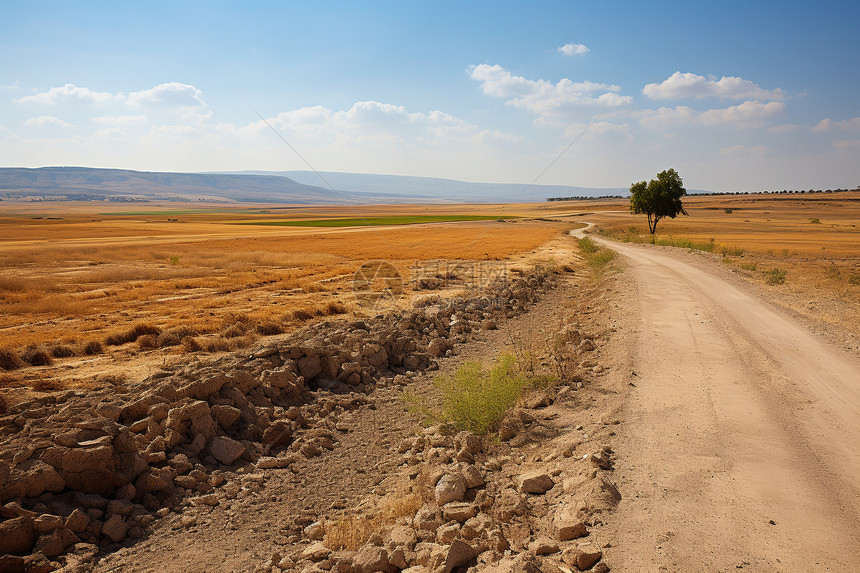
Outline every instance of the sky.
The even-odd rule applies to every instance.
[[[158,171],[315,170],[439,177],[474,181],[626,188],[671,167],[680,173],[687,188],[726,191],[839,188],[860,186],[860,2],[618,2],[602,1],[516,2],[374,1],[362,2],[56,2],[3,0],[0,9],[0,167],[69,165]]]

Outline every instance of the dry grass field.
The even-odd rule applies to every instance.
[[[375,206],[356,207],[294,207],[217,205],[191,210],[187,204],[3,203],[0,216],[0,387],[49,390],[70,386],[97,386],[145,376],[173,356],[191,352],[217,352],[247,347],[261,337],[288,332],[311,321],[342,315],[375,312],[357,305],[352,289],[354,275],[363,262],[376,259],[389,260],[405,280],[405,301],[429,288],[462,287],[463,281],[438,280],[420,283],[413,279],[439,261],[514,261],[527,255],[553,259],[552,240],[570,228],[573,220],[595,221],[600,232],[624,241],[650,241],[644,217],[629,214],[626,199],[518,205]],[[860,336],[860,191],[835,194],[691,197],[684,200],[689,216],[659,221],[657,243],[705,250],[758,288],[773,290],[775,297],[800,314]],[[299,227],[248,224],[321,219],[392,218],[390,217],[491,216],[493,220],[407,225],[343,227]]]
[[[828,324],[845,331],[857,341],[860,337],[860,191],[838,193],[790,194],[690,197],[683,199],[688,215],[659,221],[655,242],[712,252],[726,266],[757,287],[770,292],[769,296],[815,322]],[[626,200],[553,204],[547,209],[557,217],[576,212],[591,212],[585,218],[596,223],[600,231],[619,240],[651,242],[644,215],[633,215],[628,212]]]
[[[429,288],[408,280],[432,261],[504,261],[534,250],[565,231],[569,224],[530,219],[534,206],[417,206],[350,208],[238,208],[230,205],[194,211],[181,204],[137,209],[135,205],[55,203],[4,203],[0,212],[0,306],[0,382],[2,386],[50,390],[70,386],[97,386],[147,374],[172,355],[190,352],[216,352],[247,347],[262,336],[285,333],[313,320],[367,310],[358,306],[351,287],[354,274],[364,261],[379,259],[390,261],[406,281],[406,295]],[[522,219],[404,225],[322,228],[255,225],[250,222],[367,217],[420,217],[429,215],[526,216]]]

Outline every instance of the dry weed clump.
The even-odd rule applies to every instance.
[[[53,364],[53,360],[47,349],[43,347],[27,347],[24,351],[21,357],[22,360],[32,366],[49,366]]]
[[[217,352],[226,351],[230,350],[230,345],[229,341],[220,336],[215,336],[215,337],[207,339],[203,345],[203,348],[208,352]]]
[[[0,415],[3,415],[7,412],[8,408],[8,403],[4,395],[0,394]]]
[[[5,349],[0,349],[0,369],[7,371],[16,370],[23,367],[25,364],[15,352]]]
[[[293,318],[298,321],[306,321],[315,317],[315,313],[307,309],[297,309],[293,311]]]
[[[326,315],[337,315],[346,314],[348,311],[345,305],[339,302],[335,301],[329,301],[325,307],[324,311]]]
[[[197,339],[191,336],[185,336],[181,341],[181,345],[185,353],[192,353],[201,351],[203,348],[201,344],[197,340]]]
[[[103,353],[104,351],[102,343],[98,341],[93,340],[85,343],[82,349],[82,354],[87,356],[91,356]]]
[[[138,349],[142,351],[157,349],[158,347],[158,340],[157,336],[150,334],[141,336],[137,341]]]
[[[275,321],[268,320],[260,322],[256,327],[256,331],[260,334],[264,336],[268,336],[280,334],[284,332],[284,328],[283,325]]]
[[[156,336],[160,334],[161,330],[157,326],[149,324],[137,324],[124,333],[108,335],[105,339],[105,343],[109,346],[116,346],[137,341],[142,336]]]
[[[55,358],[66,358],[71,357],[76,355],[75,351],[72,347],[67,345],[58,344],[52,346],[50,350],[51,356]]]
[[[394,523],[402,517],[415,514],[422,506],[424,502],[419,494],[412,492],[399,491],[386,498],[375,514],[367,516],[346,515],[334,520],[324,522],[324,544],[332,550],[345,550],[354,551],[366,543],[369,538],[386,526]]]
[[[193,328],[186,326],[178,326],[166,330],[160,333],[157,338],[157,344],[158,348],[176,346],[181,345],[183,338],[197,336],[198,332]]]

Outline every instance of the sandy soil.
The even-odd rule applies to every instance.
[[[726,571],[747,568],[756,571],[856,571],[860,563],[860,487],[856,480],[860,467],[860,360],[818,338],[788,315],[740,287],[715,265],[687,253],[609,242],[598,238],[622,255],[628,267],[623,278],[629,283],[618,304],[632,311],[623,317],[610,351],[626,362],[630,386],[616,449],[621,462],[616,475],[623,499],[612,522],[612,567],[624,571]]]

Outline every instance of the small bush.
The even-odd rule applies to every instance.
[[[748,263],[746,264],[741,264],[740,267],[745,270],[750,271],[756,271],[757,269],[757,264],[755,263]]]
[[[293,319],[300,321],[306,321],[311,319],[314,317],[314,313],[306,309],[296,309],[293,313]]]
[[[206,340],[204,347],[207,352],[217,352],[230,350],[230,345],[228,341],[220,336],[217,336]]]
[[[198,335],[197,331],[187,326],[180,326],[171,328],[160,333],[157,338],[157,344],[159,348],[170,347],[180,345],[183,338]]]
[[[851,275],[848,279],[849,284],[856,285],[860,285],[860,274],[855,273]]]
[[[724,211],[726,214],[730,214],[733,213],[733,209],[731,208],[725,208]]]
[[[766,283],[769,285],[773,285],[784,284],[787,272],[782,269],[776,268],[766,274]]]
[[[812,224],[820,224],[821,222],[819,218],[810,218],[809,221]]]
[[[589,237],[584,237],[578,240],[578,244],[581,251],[585,254],[592,254],[596,252],[599,248],[597,244]]]
[[[234,338],[242,336],[246,333],[246,326],[242,323],[236,323],[220,331],[221,335],[226,338]]]
[[[158,348],[158,340],[157,335],[147,334],[138,338],[137,342],[139,350],[150,350]]]
[[[1,393],[0,396],[0,416],[5,415],[8,409],[8,403],[5,397]]]
[[[90,356],[100,354],[104,351],[102,343],[98,341],[89,341],[83,346],[82,353],[87,356]]]
[[[15,352],[4,349],[0,349],[0,369],[7,371],[16,370],[23,367],[25,364]]]
[[[55,358],[65,358],[75,356],[75,352],[73,348],[69,346],[65,345],[53,345],[50,351],[51,355]]]
[[[478,362],[467,362],[457,370],[452,378],[439,378],[436,383],[442,391],[443,415],[457,427],[481,434],[485,434],[493,430],[502,419],[509,408],[515,404],[529,383],[528,377],[516,371],[514,355],[504,354],[499,357],[495,366],[488,373]]]
[[[181,340],[181,344],[184,352],[189,353],[197,352],[202,350],[202,346],[195,338],[190,336],[186,336]]]
[[[53,359],[45,347],[27,347],[20,358],[25,362],[33,366],[49,366],[53,364]]]
[[[341,303],[334,301],[329,301],[324,310],[325,315],[338,315],[345,314],[348,312],[346,307]]]
[[[724,256],[732,256],[739,257],[744,255],[744,249],[737,247],[721,246],[720,250],[720,254]]]
[[[135,339],[145,335],[153,335],[157,336],[161,333],[161,329],[155,325],[149,324],[138,324],[133,326],[129,333],[135,337]]]
[[[258,333],[264,336],[268,336],[280,334],[284,332],[284,328],[280,323],[273,321],[264,321],[255,326]]]

